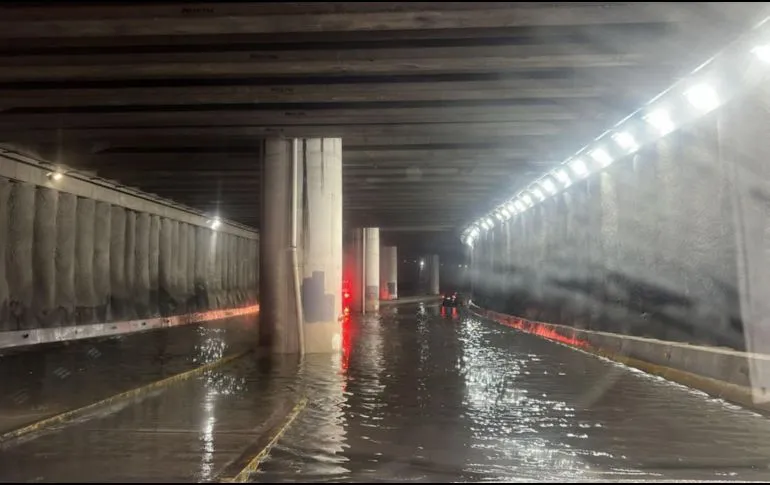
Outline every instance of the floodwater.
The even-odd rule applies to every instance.
[[[291,358],[269,360],[248,356],[136,402],[129,403],[88,419],[0,447],[0,479],[10,481],[215,481],[229,477],[246,452],[304,396],[309,402],[251,479],[262,482],[285,481],[431,481],[770,480],[770,420],[667,381],[511,329],[427,304],[384,307],[379,316],[372,315],[346,323],[343,356],[309,355],[300,363]]]

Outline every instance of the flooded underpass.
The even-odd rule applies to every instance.
[[[639,480],[770,480],[770,421],[764,417],[653,376],[477,318],[467,312],[441,308],[431,303],[386,307],[378,314],[346,322],[343,355],[307,355],[302,363],[293,358],[262,359],[250,354],[97,413],[0,445],[0,478],[4,481],[216,481],[228,480],[260,449],[265,435],[277,430],[294,408],[300,412],[249,479],[253,481],[424,481]],[[211,334],[196,332],[196,347],[212,338]],[[108,377],[93,373],[93,387]],[[236,342],[249,340],[244,334]]]

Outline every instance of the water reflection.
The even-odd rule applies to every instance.
[[[716,417],[743,431],[729,435],[735,446],[747,446],[760,456],[770,457],[770,445],[758,429],[770,432],[769,421],[753,416],[751,425],[743,421],[750,416],[675,386],[554,344],[436,306],[421,304],[350,321],[351,348],[347,367],[311,357],[303,365],[304,385],[312,404],[263,466],[259,481],[350,481],[613,480],[648,478],[701,479],[730,477],[713,467],[696,468],[662,465],[664,457],[677,452],[680,464],[726,454],[723,446],[709,446],[705,438]],[[752,477],[749,471],[741,471],[735,477]],[[735,459],[744,461],[743,452],[735,452]],[[689,443],[685,446],[672,446],[677,440]],[[675,438],[665,430],[678,428]]]

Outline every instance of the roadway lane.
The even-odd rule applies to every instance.
[[[287,433],[262,468],[259,481],[290,480],[419,481],[538,480],[689,480],[770,479],[770,420],[668,381],[479,319],[441,314],[436,306],[385,308],[380,318],[370,317],[357,326],[349,359],[340,375],[321,370],[329,365],[320,358],[306,361],[306,373],[314,378],[312,404]]]
[[[308,355],[300,366],[292,357],[268,365],[248,357],[113,412],[0,449],[0,479],[24,481],[131,481],[214,480],[262,434],[267,425],[304,395],[310,402],[253,478],[258,481],[463,481],[494,480],[726,480],[770,479],[770,420],[658,378],[538,338],[474,318],[440,314],[437,305],[409,305],[384,308],[380,314],[346,324],[343,356]]]

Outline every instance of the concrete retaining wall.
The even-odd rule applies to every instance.
[[[761,334],[768,311],[762,295],[770,281],[770,261],[764,256],[770,248],[770,204],[770,170],[767,163],[766,127],[770,125],[770,97],[764,92],[749,92],[713,112],[597,172],[491,230],[483,232],[472,251],[473,297],[481,306],[510,314],[587,329],[751,351],[757,341],[766,347],[760,351],[770,353],[770,341],[758,337],[747,344],[747,330],[753,325]],[[748,304],[757,307],[752,319],[746,320]]]
[[[723,348],[708,347],[581,329],[568,326],[539,322],[471,306],[471,312],[515,329],[617,361],[689,386],[747,407],[770,413],[765,390],[750,377],[750,368],[766,368],[770,363],[770,355],[749,353]]]
[[[246,276],[257,274],[257,236],[240,228],[213,231],[205,225],[206,218],[186,215],[180,221],[159,214],[174,214],[172,210],[153,206],[151,202],[133,200],[129,208],[108,202],[110,194],[102,188],[91,191],[100,195],[99,200],[83,197],[66,190],[67,183],[37,177],[36,167],[24,167],[15,171],[9,168],[11,163],[0,155],[4,172],[21,173],[23,181],[0,177],[0,333],[56,328],[131,321],[159,316],[166,317],[215,309],[254,308],[257,292],[257,280]],[[87,333],[71,331],[56,333],[61,336],[93,333],[90,329]],[[76,186],[81,193],[85,184],[79,181]],[[135,210],[142,207],[152,209],[146,212]],[[126,199],[121,195],[115,195],[114,200]],[[45,183],[28,183],[27,179],[34,180]]]

